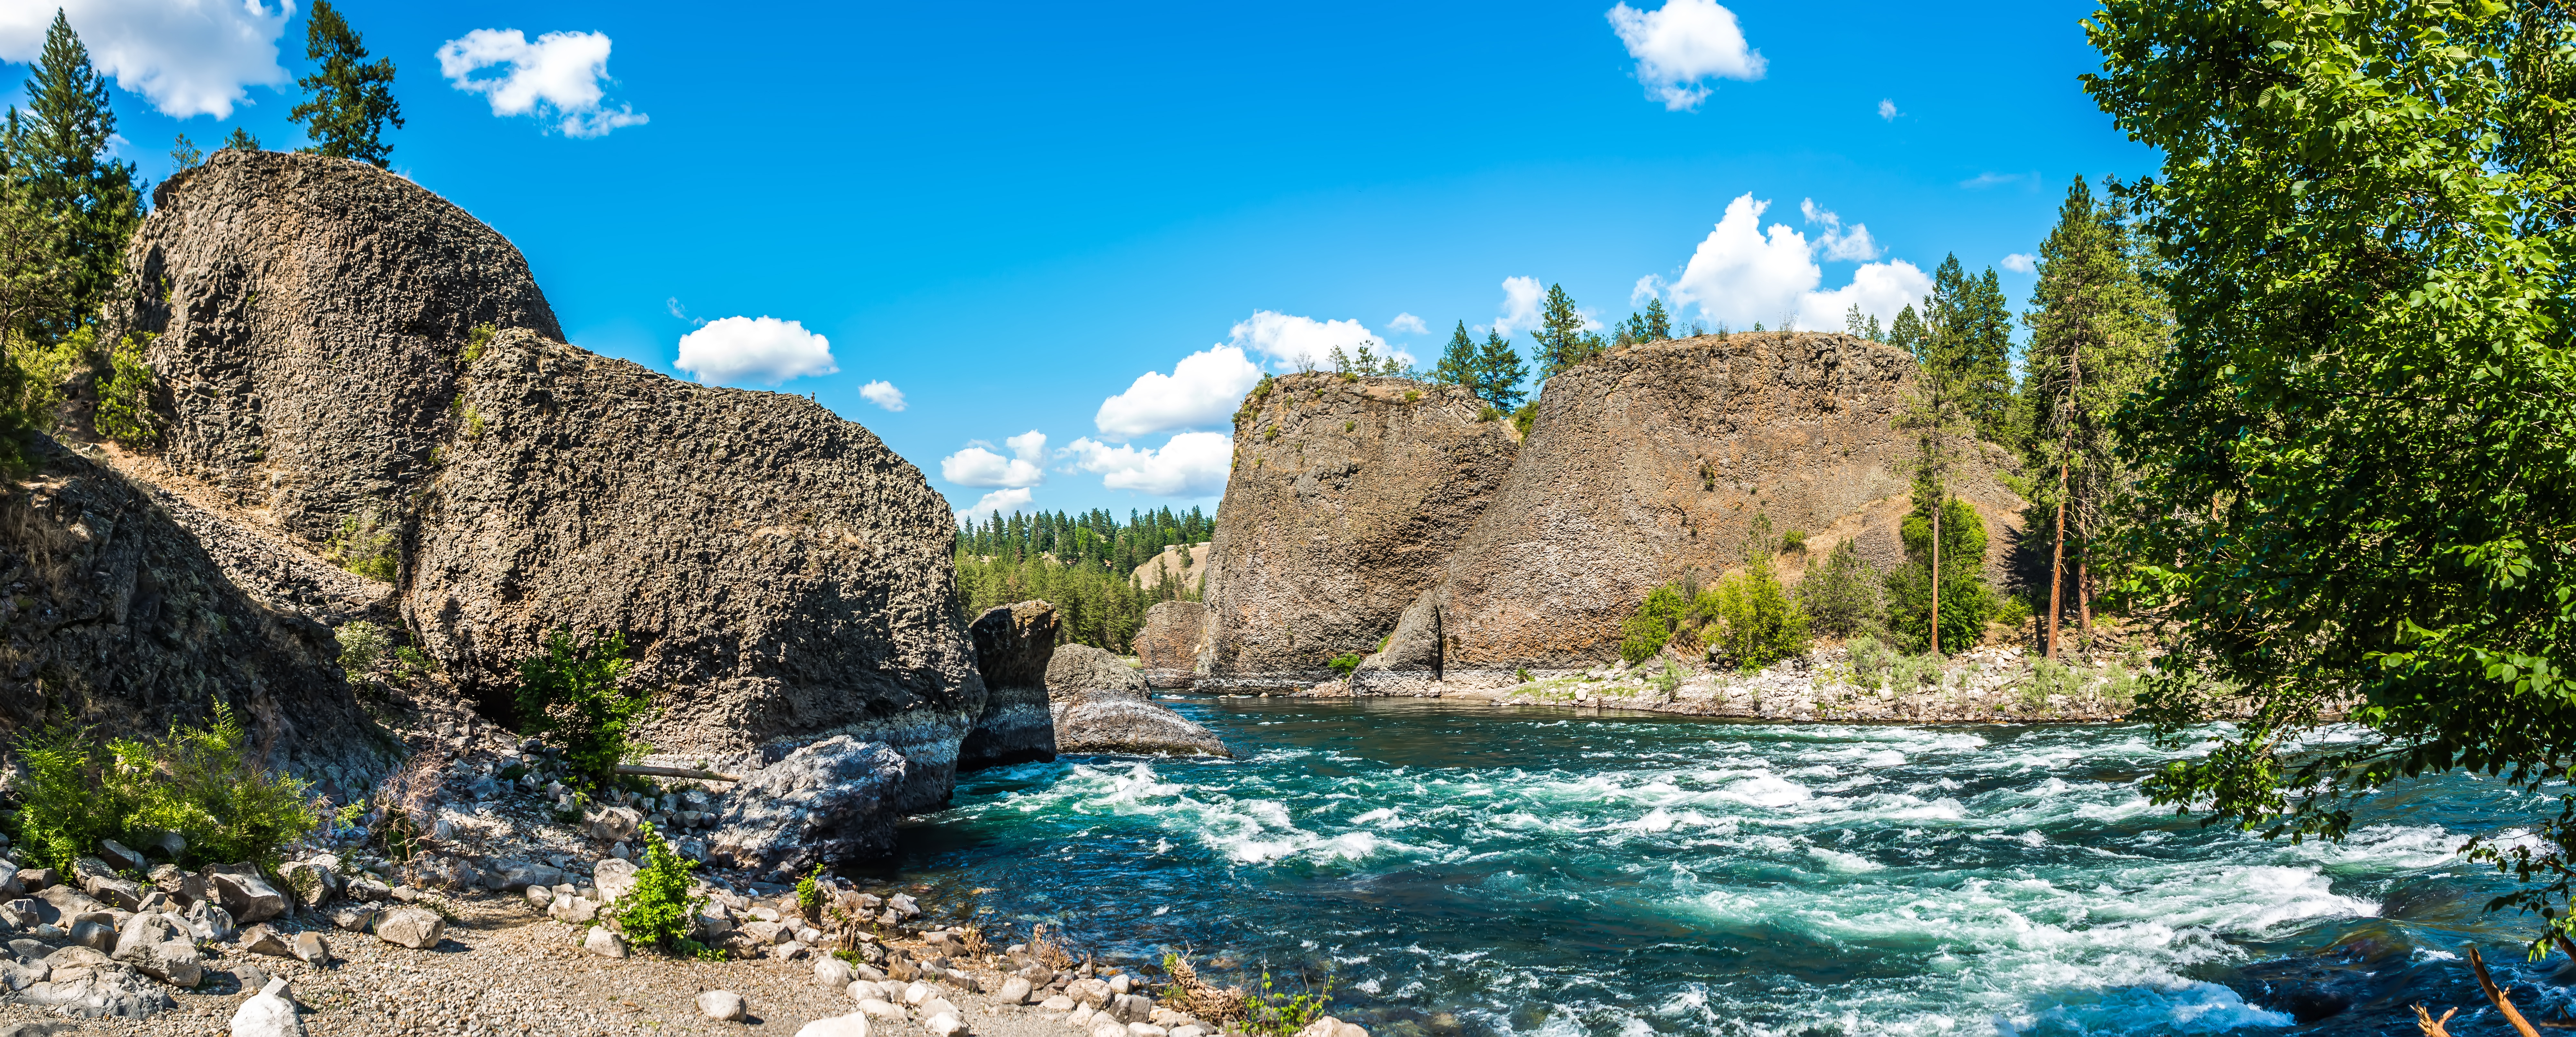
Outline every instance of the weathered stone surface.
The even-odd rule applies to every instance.
[[[864,1012],[811,1020],[797,1031],[795,1037],[870,1037],[870,1024]]]
[[[298,1017],[296,1005],[290,1000],[287,980],[273,977],[258,994],[244,1001],[236,1011],[230,1024],[229,1037],[305,1037],[307,1031]]]
[[[1054,758],[1055,753],[1046,678],[1057,634],[1058,615],[1052,605],[1043,601],[1026,601],[990,608],[968,627],[986,692],[985,705],[959,749],[959,768],[968,769]]]
[[[136,914],[126,922],[120,931],[111,957],[157,979],[184,988],[195,987],[203,975],[201,959],[188,928],[177,917],[165,914]]]
[[[725,990],[710,990],[701,993],[697,999],[697,1005],[703,1017],[711,1021],[742,1022],[748,1017],[745,1000],[739,993]]]
[[[375,934],[388,942],[414,949],[424,949],[435,946],[443,939],[445,920],[435,912],[424,908],[405,907],[391,910],[378,920],[375,927]]]
[[[836,736],[799,749],[779,762],[753,772],[725,796],[717,827],[707,840],[710,858],[732,867],[746,868],[786,877],[804,873],[817,863],[832,864],[881,856],[893,850],[894,824],[903,813],[902,792],[908,783],[906,758],[884,743]]]
[[[142,854],[113,839],[103,839],[99,846],[100,859],[119,871],[144,871],[149,863]]]
[[[1113,690],[1077,694],[1054,703],[1056,738],[1060,752],[1147,755],[1204,755],[1231,757],[1231,751],[1210,730],[1149,699],[1137,691]]]
[[[1476,524],[1500,490],[1519,446],[1509,419],[1479,420],[1487,408],[1464,388],[1383,377],[1345,381],[1332,373],[1280,376],[1237,413],[1234,463],[1220,509],[1206,583],[1208,675],[1218,678],[1287,674],[1324,678],[1331,657],[1372,651],[1419,594],[1439,581],[1459,537]]]
[[[142,1019],[177,1008],[177,1002],[153,980],[122,969],[57,968],[50,981],[33,984],[17,995],[18,1000],[78,1018],[107,1018]]]
[[[1807,557],[1819,558],[1843,539],[1884,570],[1903,559],[1896,529],[1907,506],[1906,436],[1891,428],[1915,364],[1893,349],[1843,334],[1736,334],[1662,342],[1608,354],[1550,379],[1531,432],[1501,491],[1448,558],[1439,582],[1412,600],[1384,654],[1358,675],[1362,689],[1384,668],[1502,671],[1583,666],[1615,658],[1619,624],[1652,588],[1695,569],[1711,578],[1735,565],[1755,516],[1807,533],[1807,553],[1783,557],[1784,578],[1795,582]],[[1989,569],[1999,577],[2024,505],[1993,476],[2002,456],[1980,446],[1954,480],[1954,490],[1977,507],[1990,529]],[[1227,573],[1221,520],[1219,577]]]
[[[612,958],[624,958],[629,956],[629,951],[624,941],[616,934],[603,927],[594,927],[588,930],[583,942],[584,949],[596,955]]]
[[[1157,603],[1147,610],[1143,627],[1134,640],[1133,649],[1151,679],[1156,671],[1184,674],[1194,670],[1205,643],[1207,608],[1202,602],[1175,600]]]
[[[1046,681],[1050,699],[1060,699],[1096,691],[1114,691],[1143,692],[1147,686],[1144,678],[1136,669],[1103,649],[1081,644],[1067,644],[1057,648],[1047,666]]]
[[[637,884],[638,868],[632,861],[612,857],[601,859],[594,864],[592,884],[598,891],[602,903],[613,903],[633,892]]]
[[[278,867],[279,879],[293,895],[296,901],[303,907],[318,907],[330,901],[338,891],[340,878],[329,866],[316,862],[298,861],[284,864]]]
[[[248,868],[213,870],[207,876],[214,893],[221,904],[238,924],[263,922],[277,917],[286,910],[287,900],[276,888]]]

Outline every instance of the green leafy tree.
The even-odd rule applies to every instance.
[[[1476,364],[1476,344],[1469,334],[1462,319],[1457,325],[1432,373],[1433,380],[1468,387],[1472,391],[1477,387]]]
[[[49,336],[47,324],[58,325],[62,316],[74,312],[73,291],[77,274],[71,253],[68,221],[41,208],[30,182],[15,176],[0,176],[0,341],[5,341],[13,354]]]
[[[1877,629],[1882,619],[1881,590],[1882,580],[1868,561],[1860,557],[1849,538],[1839,541],[1822,562],[1811,567],[1797,588],[1797,596],[1815,629],[1836,637],[1849,637],[1856,633]]]
[[[1520,407],[1526,395],[1519,387],[1528,376],[1528,368],[1510,341],[1495,330],[1489,330],[1487,337],[1477,352],[1474,365],[1476,392],[1497,411],[1513,412]]]
[[[578,641],[569,630],[558,630],[547,635],[542,653],[520,661],[516,703],[521,733],[552,736],[564,746],[568,773],[591,788],[604,787],[614,776],[615,766],[648,752],[649,746],[631,735],[649,711],[649,692],[623,689],[618,684],[631,667],[622,633],[613,631]]]
[[[1650,590],[1636,613],[1622,621],[1620,651],[1622,659],[1632,665],[1651,657],[1661,650],[1691,618],[1693,600],[1679,585],[1667,584]]]
[[[1799,603],[1787,594],[1777,576],[1774,560],[1779,546],[1766,516],[1757,515],[1744,546],[1742,567],[1723,576],[1713,589],[1713,613],[1722,625],[1713,643],[1742,670],[1757,670],[1779,660],[1804,652],[1808,643],[1809,617]]]
[[[1971,504],[1952,496],[1940,504],[1937,523],[1931,508],[1920,505],[1903,520],[1899,531],[1908,562],[1886,576],[1886,611],[1891,635],[1911,651],[1930,650],[1946,654],[1975,646],[1998,605],[1997,596],[1985,581],[1983,568],[1988,538],[1982,518]],[[1931,641],[1937,599],[1938,643]]]
[[[1957,310],[1936,300],[1923,320],[1910,305],[1898,315],[1896,339],[1917,359],[1917,375],[1909,384],[1893,426],[1914,435],[1917,443],[1910,461],[1913,477],[1914,514],[1928,524],[1923,542],[1929,555],[1924,562],[1928,572],[1943,571],[1950,538],[1942,527],[1949,513],[1942,503],[1951,499],[1950,478],[1974,429],[1966,404],[1968,380],[1964,376],[1963,337],[1953,333],[1946,320]],[[1933,627],[1949,628],[1951,616],[1944,616],[1942,597],[1950,590],[1947,581],[1926,577],[1921,584],[1925,597],[1920,610],[1899,610],[1892,601],[1888,616],[1900,638],[1918,638],[1937,652],[1953,639],[1931,634]],[[1956,262],[1944,264],[1955,276]],[[1902,570],[1890,579],[1904,578]]]
[[[1539,367],[1539,377],[1542,382],[1604,351],[1607,345],[1598,333],[1586,330],[1587,320],[1560,284],[1551,284],[1542,303],[1541,328],[1533,334],[1534,351]]]
[[[2567,348],[2576,269],[2562,258],[2576,243],[2576,151],[2566,131],[2572,55],[2566,11],[2542,4],[2345,4],[2308,0],[2108,0],[2086,27],[2105,64],[2085,87],[2125,133],[2163,156],[2162,175],[2134,189],[2174,316],[2172,351],[2118,420],[2116,433],[2139,474],[2134,591],[2180,638],[2151,680],[2145,712],[2169,732],[2229,706],[2236,721],[2217,748],[2149,779],[2153,800],[2270,836],[2343,838],[2360,799],[2416,776],[2466,768],[2533,794],[2534,814],[2491,822],[2515,839],[2474,838],[2467,851],[2522,883],[2491,906],[2527,911],[2535,951],[2576,934],[2567,901],[2576,872],[2576,683],[2576,355]],[[2368,733],[2322,742],[2302,737],[2332,717]]]
[[[1967,274],[1953,253],[1934,271],[1933,288],[1922,315],[1923,333],[1939,340],[1916,348],[1917,359],[1927,365],[1939,364],[1962,415],[1978,435],[2000,444],[2013,441],[2009,433],[2015,392],[2011,371],[2011,325],[2013,319],[1992,267],[1979,276]]]
[[[303,126],[315,142],[304,151],[365,162],[385,168],[392,147],[382,139],[387,122],[397,129],[404,125],[399,106],[391,92],[396,70],[389,58],[369,62],[360,36],[327,0],[315,0],[308,19],[307,58],[320,63],[318,72],[298,79],[307,99],[289,111],[289,119]]]
[[[37,315],[30,324],[41,339],[57,339],[96,314],[111,295],[122,271],[125,246],[143,216],[143,199],[133,166],[108,157],[117,126],[106,79],[94,70],[87,50],[58,9],[25,87],[28,107],[24,118],[12,107],[0,132],[0,155],[5,155],[7,177],[22,182],[33,212],[54,224],[61,239],[62,305]]]
[[[128,446],[147,446],[159,439],[158,420],[151,407],[154,378],[145,360],[145,351],[152,335],[144,333],[123,336],[109,351],[107,377],[100,381],[93,421],[98,433]]]

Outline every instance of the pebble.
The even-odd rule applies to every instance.
[[[1025,978],[1014,975],[1003,980],[998,996],[1000,1000],[1007,1004],[1017,1005],[1027,1003],[1034,986]]]
[[[710,990],[700,994],[696,1001],[700,1012],[707,1020],[740,1022],[747,1018],[747,1010],[743,996],[728,990]]]

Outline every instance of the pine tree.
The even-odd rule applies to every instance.
[[[235,126],[223,145],[223,149],[230,150],[257,151],[264,150],[260,141],[241,127]]]
[[[1633,313],[1616,328],[1611,348],[1623,348],[1627,346],[1670,340],[1674,336],[1669,314],[1659,299],[1650,297],[1643,311]]]
[[[174,172],[192,167],[203,161],[205,153],[194,144],[184,133],[176,134],[170,156]]]
[[[124,248],[143,216],[143,201],[133,165],[107,158],[116,123],[107,82],[93,69],[86,49],[59,9],[25,89],[29,109],[23,122],[12,108],[5,133],[6,175],[23,182],[33,214],[58,224],[64,253],[62,305],[32,314],[21,328],[56,340],[96,313],[112,294],[123,267]]]
[[[1542,306],[1542,327],[1534,335],[1534,352],[1540,367],[1540,379],[1544,381],[1604,351],[1606,344],[1599,334],[1585,330],[1586,320],[1560,284],[1551,284]]]
[[[1928,642],[1936,653],[1949,638],[1931,633],[1944,630],[1958,617],[1959,602],[1951,602],[1951,619],[1945,622],[1943,596],[1948,580],[1937,577],[1944,569],[1943,548],[1954,540],[1944,521],[1953,498],[1948,480],[1966,438],[1976,431],[1964,402],[1963,338],[1948,323],[1958,307],[1942,298],[1940,274],[1936,274],[1936,292],[1920,318],[1910,304],[1897,316],[1893,338],[1917,360],[1918,372],[1905,397],[1894,427],[1915,434],[1913,511],[1907,522],[1923,521],[1926,550],[1926,576],[1927,609],[1922,621]],[[1958,281],[1955,257],[1941,268]],[[1916,631],[1901,626],[1895,632],[1910,638]]]
[[[1461,319],[1433,371],[1433,379],[1438,382],[1467,386],[1473,389],[1476,385],[1476,345]]]
[[[1474,366],[1474,389],[1495,410],[1507,413],[1513,412],[1525,397],[1519,386],[1528,374],[1528,369],[1509,340],[1490,329],[1487,338],[1477,353]]]
[[[391,89],[396,70],[389,58],[366,63],[368,55],[359,35],[326,0],[316,0],[309,15],[307,58],[322,63],[318,73],[298,79],[308,98],[289,112],[289,119],[304,126],[315,143],[304,151],[366,162],[384,169],[392,146],[381,140],[385,122],[399,129],[404,123]]]

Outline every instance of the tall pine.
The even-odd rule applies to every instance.
[[[1462,319],[1456,327],[1432,373],[1434,381],[1474,388],[1476,384],[1475,368],[1476,346]]]
[[[1509,413],[1518,408],[1526,394],[1519,388],[1528,374],[1528,368],[1510,341],[1495,330],[1489,330],[1487,338],[1476,354],[1474,366],[1474,386],[1479,396],[1498,411]]]
[[[369,62],[361,38],[327,0],[316,0],[309,15],[307,57],[321,64],[317,73],[298,79],[308,98],[289,112],[289,119],[304,126],[315,143],[304,151],[367,162],[384,169],[392,147],[382,139],[386,122],[399,129],[404,123],[391,89],[396,70],[389,58]]]
[[[31,309],[14,330],[55,341],[95,314],[113,293],[123,265],[125,246],[143,216],[142,194],[133,166],[107,157],[116,126],[107,83],[92,67],[86,49],[59,9],[25,89],[28,107],[23,120],[13,107],[0,134],[0,153],[6,157],[6,176],[24,188],[19,200],[33,219],[52,223],[61,249],[58,301]]]
[[[1551,284],[1542,305],[1542,326],[1534,335],[1534,352],[1540,367],[1539,377],[1543,381],[1577,365],[1604,350],[1607,345],[1599,334],[1585,330],[1587,321],[1560,284]]]

